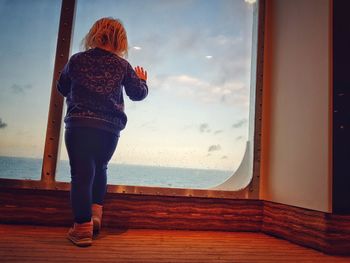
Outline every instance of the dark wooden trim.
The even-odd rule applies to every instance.
[[[231,199],[188,197],[161,196],[113,193],[108,193],[105,200],[103,226],[113,228],[195,230],[263,232],[308,247],[332,254],[350,255],[350,216],[331,214],[267,201],[247,199]],[[0,197],[0,223],[44,225],[51,226],[68,226],[72,224],[72,217],[69,202],[69,192],[64,190],[42,190],[1,188]]]
[[[105,208],[106,208],[105,215],[108,219],[103,223],[107,226],[129,228],[175,229],[188,230],[205,230],[228,231],[251,231],[255,232],[260,231],[262,215],[261,201],[257,200],[231,199],[190,198],[178,197],[163,197],[128,195],[120,195],[117,197],[107,196]]]
[[[326,241],[327,247],[323,251],[329,254],[350,255],[350,215],[344,215],[326,214]]]
[[[301,245],[306,246],[323,251],[326,246],[326,222],[325,213],[310,210],[264,201],[262,232],[288,240]]]
[[[258,200],[230,199],[187,197],[153,196],[130,194],[107,193],[104,206],[104,224],[106,227],[121,228],[135,228],[201,230],[240,231],[260,231],[262,219],[262,201]],[[54,226],[69,226],[72,222],[72,218],[69,201],[69,191],[53,190],[11,189],[2,188],[0,194],[0,223],[23,224],[30,224]]]
[[[329,254],[350,255],[350,216],[338,215],[322,212],[265,201],[264,200],[263,209],[263,220],[261,232],[291,241],[300,245],[316,249]]]

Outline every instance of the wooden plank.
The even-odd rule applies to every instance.
[[[93,246],[86,248],[77,248],[64,238],[68,228],[56,227],[51,227],[0,225],[0,251],[1,262],[146,262],[231,262],[335,262],[349,262],[350,258],[330,256],[316,251],[304,248],[286,241],[280,240],[263,234],[242,232],[240,233],[199,231],[140,230],[132,229],[126,230],[104,229],[99,237],[93,241]]]

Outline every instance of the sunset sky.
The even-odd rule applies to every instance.
[[[149,73],[149,95],[143,102],[132,102],[126,98],[126,111],[129,121],[126,129],[122,132],[118,147],[112,161],[117,163],[217,169],[234,171],[241,161],[248,135],[251,49],[253,14],[253,5],[243,0],[150,0],[144,1],[134,0],[106,1],[78,0],[74,31],[72,54],[80,51],[81,40],[95,21],[99,18],[109,16],[121,19],[127,31],[130,47],[128,60],[133,66],[142,65]],[[0,155],[41,158],[43,153],[48,107],[51,85],[60,7],[60,1],[47,1],[43,0],[29,1],[22,0],[8,1],[0,0],[0,27],[2,34],[0,44]],[[67,159],[64,144],[61,148],[61,159]]]

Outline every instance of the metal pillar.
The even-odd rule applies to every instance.
[[[67,62],[69,58],[71,46],[76,5],[76,0],[62,0],[61,12],[60,19],[55,60],[53,78],[51,89],[51,93],[48,118],[47,127],[42,169],[41,180],[43,188],[53,188],[55,179],[56,166],[57,164],[60,145],[60,136],[64,98],[57,92],[56,84],[60,74],[60,71]]]

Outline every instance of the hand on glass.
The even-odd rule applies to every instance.
[[[147,81],[147,71],[142,68],[144,67],[136,66],[135,69],[136,75],[141,79],[145,81]]]

